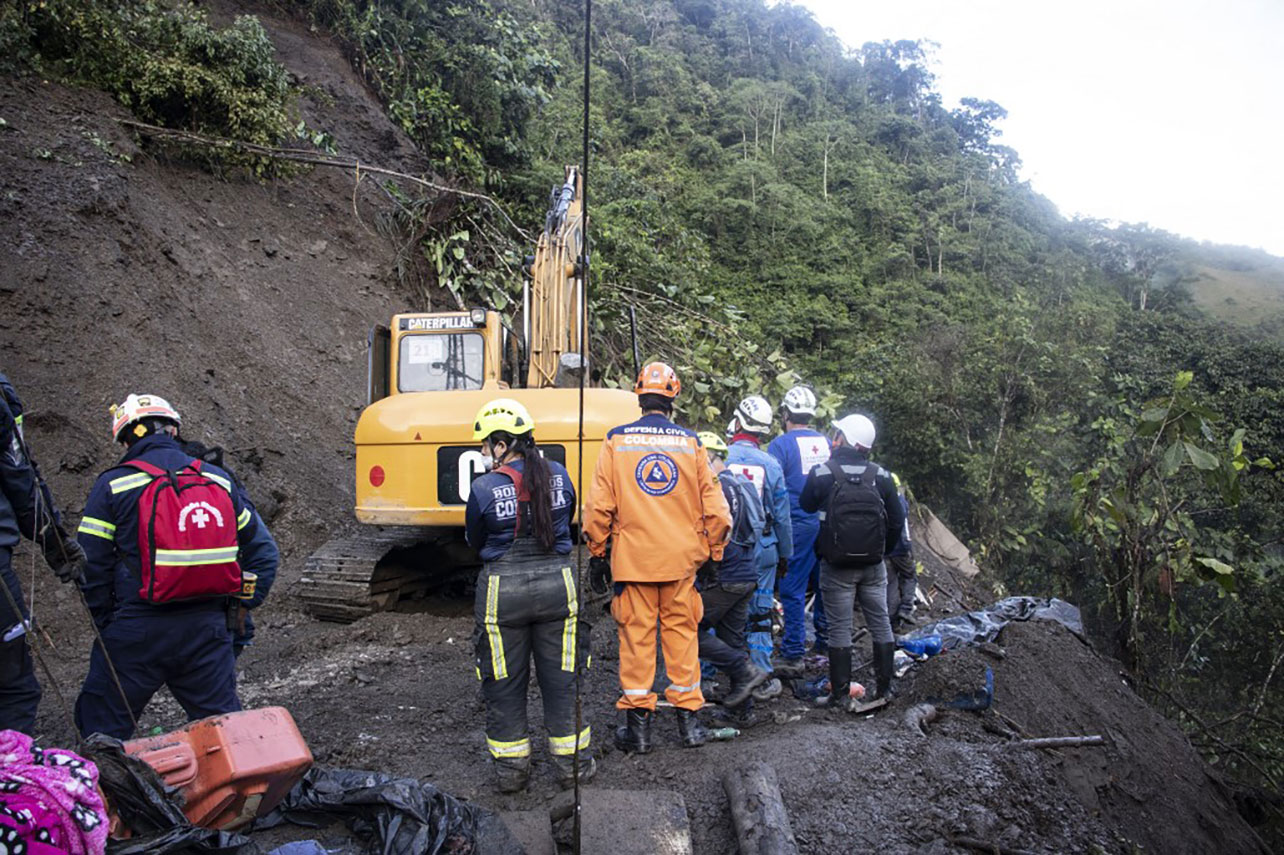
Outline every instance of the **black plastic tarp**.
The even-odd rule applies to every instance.
[[[1081,639],[1085,638],[1080,612],[1077,607],[1063,600],[1020,596],[1000,600],[980,610],[949,617],[915,630],[905,637],[917,639],[939,634],[944,649],[951,649],[961,644],[991,642],[1006,624],[1013,621],[1050,620],[1060,623]]]
[[[440,791],[430,783],[368,771],[313,767],[275,810],[255,823],[255,828],[271,828],[287,821],[312,826],[342,817],[357,836],[373,844],[358,851],[395,855],[521,855],[525,851],[496,815]]]
[[[492,855],[523,855],[524,850],[495,814],[454,797],[425,782],[373,772],[313,766],[273,812],[255,823],[254,829],[270,828],[288,821],[307,826],[325,825],[342,818],[360,840],[342,848],[324,850],[335,855]],[[97,734],[88,739],[84,753],[98,765],[102,791],[133,836],[125,840],[108,840],[107,855],[165,855],[189,852],[204,855],[259,855],[261,848],[244,835],[193,826],[183,813],[181,795],[167,786],[149,765],[125,753],[120,741]]]

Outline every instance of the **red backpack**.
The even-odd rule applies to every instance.
[[[237,517],[229,491],[202,473],[200,460],[195,460],[178,471],[172,472],[139,460],[122,464],[153,476],[138,499],[139,539],[141,581],[139,596],[146,602],[154,604],[228,596],[240,593],[242,586],[242,574],[238,562]]]

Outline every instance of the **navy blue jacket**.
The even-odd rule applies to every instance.
[[[77,536],[89,560],[82,589],[98,627],[102,628],[119,616],[147,615],[162,610],[169,612],[183,609],[200,610],[225,607],[223,597],[201,602],[157,606],[146,603],[139,596],[141,557],[138,544],[138,500],[152,477],[138,470],[119,465],[100,475],[90,492]],[[273,539],[256,512],[244,502],[226,472],[212,465],[202,464],[202,473],[223,485],[229,491],[237,517],[238,561],[243,571],[258,575],[255,597],[243,604],[252,609],[261,604],[269,591],[279,563],[279,552]],[[138,459],[173,472],[190,464],[194,458],[184,453],[172,437],[162,433],[144,437],[128,449],[120,463]]]
[[[718,576],[719,585],[756,582],[757,574],[753,559],[754,551],[729,540],[725,546]],[[724,470],[718,477],[719,483],[729,508],[733,526],[738,513],[738,505],[741,500],[738,488],[729,480],[737,476],[730,470]]]
[[[0,549],[14,547],[22,536],[34,540],[49,527],[60,522],[50,494],[33,461],[28,458],[21,427],[22,404],[4,374],[0,374]]]
[[[514,539],[518,512],[515,485],[506,474],[490,471],[473,481],[466,505],[465,532],[468,543],[478,551],[483,561],[491,561],[499,558],[507,552]],[[570,553],[573,545],[570,530],[570,521],[576,506],[576,496],[573,483],[566,469],[556,461],[545,459],[549,470],[553,521],[556,534],[555,554],[565,555]],[[520,459],[507,464],[521,473],[524,468],[524,461]]]
[[[901,536],[896,546],[887,553],[888,557],[893,557],[905,555],[910,555],[912,551],[911,537],[909,525],[909,507],[907,498],[903,494],[898,494],[898,499],[904,515],[905,521],[902,527]]]
[[[888,472],[869,460],[866,453],[858,451],[852,447],[844,445],[834,449],[828,466],[876,467],[875,483],[884,505],[887,521],[887,530],[885,536],[885,555],[891,552],[900,540],[906,517],[901,503],[899,494]],[[834,475],[826,468],[811,471],[800,497],[800,505],[804,511],[811,513],[822,511],[827,505],[834,481]],[[826,523],[822,518],[821,529],[823,539]]]

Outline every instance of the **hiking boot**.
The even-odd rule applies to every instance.
[[[555,756],[553,760],[558,785],[563,789],[569,789],[574,786],[575,780],[574,760],[573,756]],[[586,752],[581,752],[579,764],[579,781],[581,785],[589,783],[596,774],[596,764],[594,758]]]
[[[772,665],[774,673],[779,676],[789,678],[804,676],[805,668],[803,657],[783,658],[773,659]]]
[[[721,705],[725,707],[738,707],[750,698],[752,690],[769,679],[769,674],[759,668],[746,657],[731,675],[731,686],[726,696],[722,698]]]
[[[894,673],[895,644],[891,642],[875,642],[873,645],[874,667],[876,686],[872,701],[892,697],[893,693],[891,683]]]
[[[766,701],[779,697],[783,692],[783,685],[780,679],[771,677],[752,691],[752,697],[758,700]]]
[[[696,711],[679,708],[676,710],[679,733],[684,747],[691,748],[702,746],[707,740],[707,732],[700,722]]]
[[[617,727],[614,736],[615,745],[620,750],[628,753],[641,754],[649,753],[652,749],[651,731],[653,711],[644,709],[628,709],[626,713],[626,724]]]
[[[528,784],[530,772],[530,763],[529,758],[516,759],[506,758],[496,760],[497,787],[501,793],[515,793],[524,790]]]

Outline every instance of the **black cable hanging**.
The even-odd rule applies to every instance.
[[[581,282],[581,297],[578,347],[581,358],[581,367],[578,380],[577,488],[581,532],[584,524],[584,424],[586,375],[589,369],[587,351],[589,291],[589,239],[588,224],[590,81],[590,61],[592,0],[585,0],[584,31],[582,149],[581,158],[581,235],[579,263]],[[581,853],[581,839],[580,736],[583,730],[582,683],[586,673],[577,660],[575,680],[575,751],[573,756],[574,800],[572,850],[577,855]],[[584,591],[583,564],[583,544],[576,549],[576,579],[578,592]]]

